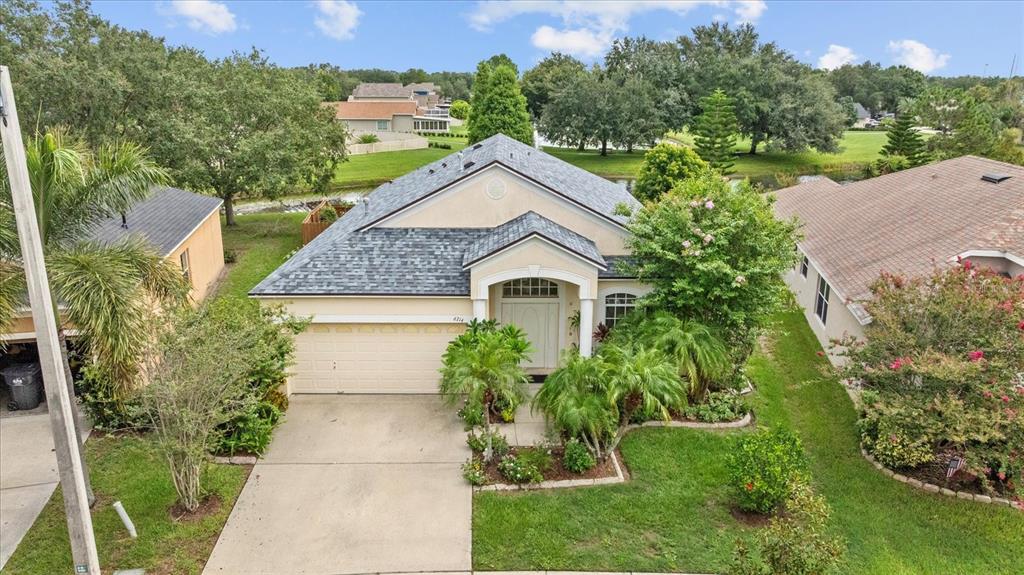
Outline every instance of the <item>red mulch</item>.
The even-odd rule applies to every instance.
[[[581,474],[575,474],[564,467],[562,463],[563,447],[551,448],[553,460],[551,468],[547,470],[541,470],[545,481],[581,479],[594,479],[616,477],[615,467],[610,457],[598,462],[593,468]],[[502,483],[510,483],[498,470],[497,466],[500,458],[495,457],[484,469],[487,479],[487,484]],[[512,454],[528,451],[535,451],[536,447],[519,447],[510,449]],[[616,449],[616,455],[624,476],[628,478],[628,473],[622,462],[622,454]]]

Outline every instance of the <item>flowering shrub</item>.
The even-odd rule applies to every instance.
[[[471,485],[478,486],[483,485],[486,481],[486,474],[485,474],[483,462],[473,457],[472,457],[462,465],[463,476]]]
[[[740,507],[745,510],[766,514],[771,513],[790,496],[795,486],[806,480],[808,469],[801,442],[796,435],[785,429],[760,431],[742,436],[730,455],[727,464],[731,482]]]
[[[478,453],[483,453],[486,449],[488,445],[488,438],[490,442],[491,449],[496,456],[502,456],[509,452],[510,448],[506,438],[497,431],[492,431],[482,430],[478,435],[474,430],[468,434],[466,442],[473,452]]]
[[[795,223],[779,221],[773,214],[771,197],[759,193],[747,182],[734,185],[711,173],[701,173],[686,179],[655,203],[647,204],[636,213],[630,225],[631,235],[629,242],[634,258],[630,271],[654,288],[644,301],[655,308],[720,329],[731,336],[733,347],[739,351],[735,364],[740,365],[752,348],[752,331],[761,326],[782,301],[786,293],[781,274],[795,264]]]
[[[1013,491],[1015,479],[1019,482],[1024,451],[1024,328],[1024,277],[1010,279],[966,263],[933,272],[930,276],[913,280],[885,274],[873,285],[874,300],[867,305],[874,321],[867,327],[866,341],[854,343],[846,352],[849,357],[845,376],[860,380],[873,401],[863,411],[861,429],[865,445],[881,462],[899,467],[912,467],[928,461],[939,450],[961,454],[965,460],[964,472],[977,477],[984,490],[998,483],[1004,490]]]
[[[540,470],[532,463],[519,458],[513,454],[509,454],[504,456],[498,464],[498,470],[504,477],[513,483],[517,484],[536,483],[543,481],[543,476]]]

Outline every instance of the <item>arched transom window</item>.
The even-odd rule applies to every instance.
[[[637,296],[629,293],[612,293],[604,297],[605,313],[605,325],[610,328],[614,327],[615,323],[627,315],[635,309]]]
[[[559,295],[557,283],[543,278],[518,278],[504,283],[502,286],[502,297],[507,298],[557,298]]]

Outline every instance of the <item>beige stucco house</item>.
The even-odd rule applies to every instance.
[[[638,202],[622,187],[500,134],[381,186],[252,290],[251,295],[268,304],[283,304],[290,312],[312,318],[311,327],[297,338],[296,363],[288,384],[291,393],[436,393],[441,356],[448,342],[472,319],[494,319],[524,328],[535,350],[526,368],[541,375],[557,367],[560,352],[575,345],[586,356],[592,351],[592,334],[599,323],[611,324],[628,312],[648,289],[620,271],[616,264],[628,256],[626,219],[615,206],[638,207]]]
[[[831,348],[831,342],[850,336],[862,338],[871,318],[864,304],[871,296],[870,287],[883,271],[910,277],[928,274],[935,266],[954,265],[963,259],[1014,278],[1024,273],[1024,167],[971,156],[965,156],[841,186],[825,177],[776,191],[775,214],[783,218],[798,217],[802,225],[803,240],[798,244],[803,260],[784,277],[806,316],[809,324],[834,364],[842,363],[841,348]]]
[[[154,191],[150,197],[134,206],[124,217],[109,218],[97,226],[91,239],[103,243],[114,243],[134,235],[145,240],[167,260],[179,267],[191,285],[191,298],[197,302],[205,298],[224,270],[223,248],[219,212],[222,200],[174,188],[161,188]],[[35,341],[35,332],[30,312],[26,309],[0,337],[6,343],[31,343]]]

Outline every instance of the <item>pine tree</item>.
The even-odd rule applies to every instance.
[[[488,65],[482,65],[478,72],[471,107],[469,125],[469,144],[475,143],[499,133],[533,146],[533,127],[526,105],[526,99],[521,92],[515,71],[506,65],[502,65],[492,68]]]
[[[905,113],[898,116],[895,122],[887,131],[887,142],[882,151],[883,156],[900,156],[906,159],[910,167],[918,166],[927,163],[928,159],[924,141],[920,134],[914,129],[914,117],[910,114]]]
[[[712,167],[724,175],[731,173],[734,165],[732,158],[738,130],[738,124],[734,111],[732,101],[722,90],[718,90],[702,99],[702,114],[696,118],[694,128],[696,153]]]

